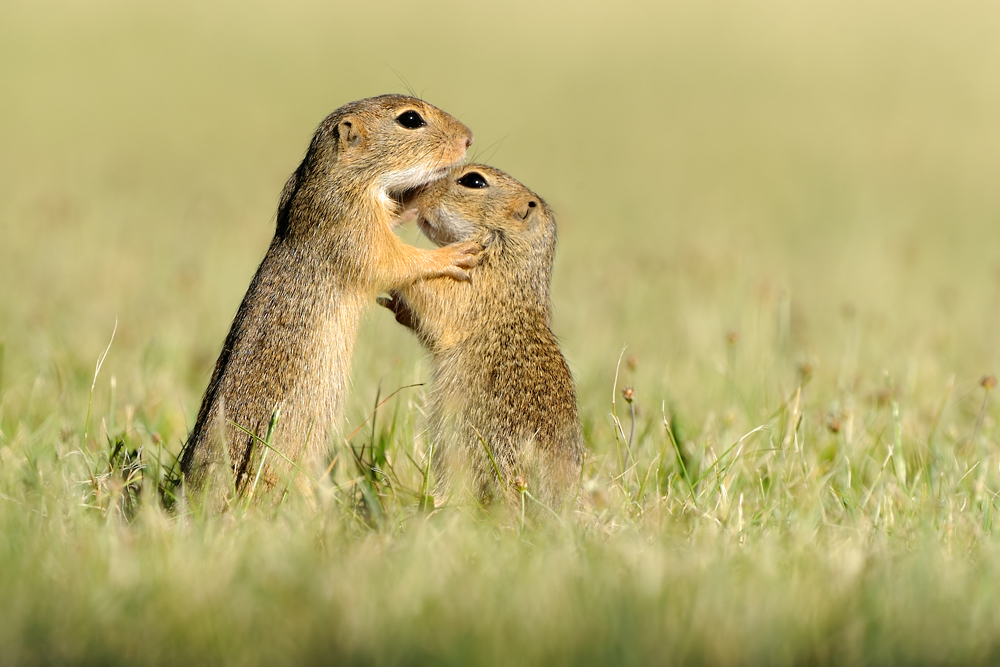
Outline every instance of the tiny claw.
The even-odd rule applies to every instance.
[[[405,327],[416,330],[418,323],[416,316],[410,308],[406,301],[400,298],[393,293],[393,296],[386,297],[382,296],[377,297],[377,303],[391,311],[394,315],[397,322]]]
[[[475,242],[452,243],[451,247],[453,254],[457,256],[453,261],[454,266],[464,269],[469,269],[477,266],[480,262],[480,254],[484,247]]]
[[[456,265],[445,269],[444,274],[445,275],[459,281],[471,283],[472,279],[469,273]]]

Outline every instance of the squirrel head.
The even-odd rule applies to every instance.
[[[543,260],[545,271],[550,267],[556,236],[555,218],[544,200],[519,182],[498,169],[479,163],[452,168],[443,179],[422,187],[405,200],[404,206],[418,209],[418,224],[425,235],[436,244],[441,245],[462,241],[475,241],[484,246],[485,260],[492,256],[494,261]]]
[[[317,128],[305,157],[288,181],[282,193],[278,216],[278,232],[291,229],[291,213],[296,210],[320,214],[306,217],[322,217],[323,208],[379,206],[388,214],[396,213],[400,201],[408,191],[442,178],[449,168],[461,162],[474,139],[471,131],[451,115],[419,99],[401,95],[384,95],[348,103],[330,114]]]

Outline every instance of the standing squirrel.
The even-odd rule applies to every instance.
[[[348,383],[354,345],[362,313],[378,293],[401,288],[421,279],[442,276],[446,281],[467,280],[480,248],[475,242],[458,243],[428,251],[404,244],[392,231],[404,193],[444,177],[449,168],[463,161],[474,136],[466,126],[443,111],[420,100],[402,95],[386,95],[349,103],[330,114],[317,128],[304,159],[283,187],[278,208],[275,235],[238,310],[209,383],[195,425],[182,453],[181,466],[188,498],[198,498],[216,511],[224,508],[229,491],[260,498],[294,472],[291,464],[313,466],[335,428]],[[270,448],[263,444],[271,430]]]
[[[554,216],[544,201],[517,181],[497,169],[477,164],[452,169],[447,177],[421,189],[405,204],[418,210],[418,226],[428,238],[440,246],[457,242],[475,242],[483,247],[471,281],[459,283],[438,279],[424,280],[396,290],[378,302],[393,311],[398,322],[413,329],[431,356],[434,377],[427,404],[435,470],[441,482],[438,495],[447,489],[457,467],[469,466],[475,494],[482,500],[498,497],[521,504],[521,490],[551,508],[558,506],[578,483],[584,451],[573,378],[550,327],[551,311],[549,291],[556,236]]]

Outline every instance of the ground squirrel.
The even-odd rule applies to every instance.
[[[379,302],[394,312],[398,322],[413,329],[432,357],[433,381],[428,400],[428,415],[436,471],[446,490],[457,463],[469,462],[475,491],[483,500],[499,495],[520,504],[519,491],[524,490],[549,507],[556,507],[577,485],[584,451],[573,378],[550,327],[550,280],[556,237],[555,219],[543,200],[507,174],[485,165],[470,165],[451,170],[446,178],[420,189],[405,205],[417,209],[419,227],[437,245],[473,240],[483,246],[479,265],[470,271],[472,282],[424,280],[393,292]]]
[[[261,496],[289,474],[292,462],[309,464],[326,445],[348,385],[354,345],[361,315],[378,293],[405,286],[418,279],[441,276],[466,280],[480,247],[471,241],[429,251],[405,245],[392,231],[403,193],[443,177],[449,168],[462,161],[473,138],[469,129],[450,115],[416,98],[387,95],[349,103],[329,115],[318,127],[304,158],[283,188],[278,207],[275,236],[244,297],[218,359],[181,462],[188,497],[200,496],[216,510],[222,507],[231,483],[237,493]],[[273,422],[272,452],[247,432],[263,440]]]

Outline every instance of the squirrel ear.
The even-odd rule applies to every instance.
[[[361,140],[361,134],[351,120],[343,120],[338,124],[337,129],[340,140],[342,144],[353,147],[358,145]]]
[[[522,220],[528,221],[527,220],[530,214],[536,210],[538,206],[538,201],[532,199],[527,202],[523,215],[521,216]]]

